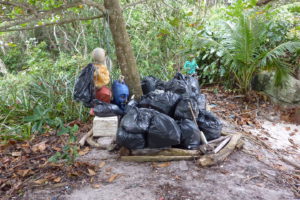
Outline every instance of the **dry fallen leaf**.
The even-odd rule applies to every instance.
[[[98,167],[100,168],[104,167],[106,163],[103,161],[99,163]]]
[[[257,183],[256,185],[259,187],[264,187],[264,184],[262,183]]]
[[[273,167],[274,168],[281,171],[286,171],[287,169],[287,168],[280,164],[274,164]]]
[[[111,176],[108,180],[109,183],[113,182],[119,175],[120,177],[120,174],[115,174]]]
[[[30,147],[30,146],[28,142],[26,143],[21,144],[22,148],[26,148]]]
[[[155,163],[154,162],[153,167],[156,167],[161,168],[170,166],[171,163],[169,162],[165,162],[160,164]]]
[[[88,147],[84,148],[84,149],[79,151],[79,155],[82,156],[86,154],[91,150],[89,149],[91,148]]]
[[[46,141],[43,141],[43,142],[36,144],[32,147],[32,151],[35,152],[40,151],[38,152],[43,152],[46,148]]]
[[[289,138],[288,141],[293,145],[295,145],[295,143],[293,139],[291,138]]]
[[[101,185],[99,184],[95,184],[91,186],[93,187],[92,188],[96,189],[100,188]]]
[[[53,181],[57,183],[61,181],[61,177],[58,177],[53,180]]]
[[[255,156],[257,157],[256,158],[259,160],[264,160],[265,157],[263,155],[259,154]]]
[[[36,184],[42,184],[46,182],[48,180],[46,179],[40,179],[33,182]]]
[[[24,177],[29,173],[30,169],[25,169],[27,170],[18,170],[17,173],[19,175],[23,177]]]
[[[96,175],[96,172],[93,170],[89,168],[88,169],[89,175],[93,176]]]
[[[17,143],[16,140],[10,140],[7,142],[11,145],[15,145]]]
[[[286,130],[289,131],[292,129],[289,127],[285,127]]]
[[[293,136],[297,133],[293,132],[292,132],[288,135]]]
[[[110,167],[111,168],[106,168],[105,171],[109,173],[111,172],[112,168]]]
[[[57,151],[61,151],[62,149],[58,147],[53,147],[51,148]]]
[[[17,157],[21,156],[22,154],[22,152],[12,152],[12,156]]]

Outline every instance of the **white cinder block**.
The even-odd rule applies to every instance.
[[[93,121],[93,136],[96,137],[116,137],[116,135],[118,127],[118,117],[116,116],[112,117],[95,117]]]

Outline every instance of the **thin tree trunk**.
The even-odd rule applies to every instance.
[[[4,63],[1,59],[0,57],[0,73],[7,74],[8,73],[6,67]]]
[[[135,56],[134,56],[130,40],[126,28],[125,21],[123,17],[122,10],[120,6],[119,0],[104,0],[104,7],[108,10],[109,18],[109,23],[115,46],[118,63],[121,69],[122,75],[125,75],[125,80],[129,87],[131,94],[134,94],[138,99],[142,95],[142,91],[140,83],[140,78],[137,67],[136,62]]]
[[[300,80],[300,68],[299,66],[296,70],[296,79]]]

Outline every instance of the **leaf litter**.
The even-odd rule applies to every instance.
[[[10,140],[0,145],[0,195],[2,199],[20,198],[25,191],[37,187],[45,187],[51,185],[59,184],[64,185],[63,183],[71,183],[75,181],[87,180],[91,176],[95,176],[99,167],[99,166],[86,162],[75,161],[74,163],[69,165],[62,162],[49,162],[48,160],[53,154],[62,150],[65,144],[66,139],[59,139],[55,132],[40,135],[36,135],[29,141],[20,141]],[[90,147],[87,147],[79,150],[79,154],[84,155],[90,151]],[[85,132],[88,127],[83,127],[81,133]],[[67,136],[58,136],[62,138]]]

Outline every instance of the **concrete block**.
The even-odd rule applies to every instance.
[[[93,121],[93,136],[96,137],[116,137],[116,135],[118,127],[118,117],[116,116],[112,117],[95,117]]]

